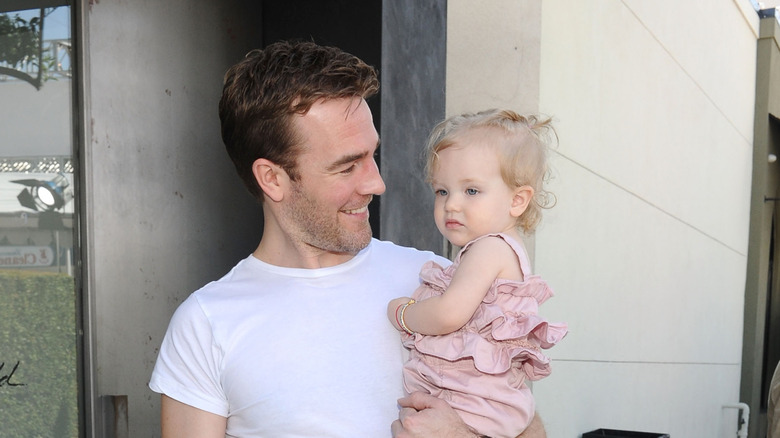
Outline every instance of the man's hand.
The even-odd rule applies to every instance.
[[[447,402],[422,392],[415,392],[398,400],[401,409],[398,420],[394,421],[391,427],[394,438],[474,438],[478,436],[465,424]]]
[[[394,421],[391,427],[394,438],[474,438],[480,436],[463,422],[456,412],[444,401],[425,393],[415,392],[398,400],[401,409],[398,420]],[[543,425],[538,415],[535,415],[531,423],[518,438],[546,438],[546,433]]]

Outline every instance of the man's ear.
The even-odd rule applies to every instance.
[[[267,197],[273,201],[278,202],[282,200],[286,191],[289,186],[290,179],[286,171],[276,164],[264,158],[259,158],[252,164],[252,170],[257,183]]]
[[[534,195],[534,190],[531,186],[526,185],[519,187],[515,190],[510,211],[511,215],[514,217],[520,217],[525,211],[532,200]]]

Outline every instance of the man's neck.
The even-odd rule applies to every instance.
[[[304,244],[294,244],[288,241],[278,242],[274,242],[275,239],[264,236],[257,248],[253,253],[254,257],[266,263],[277,266],[283,267],[309,269],[316,269],[330,267],[342,264],[354,258],[356,254],[348,253],[336,253],[327,251]]]

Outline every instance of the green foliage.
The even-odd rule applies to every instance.
[[[22,64],[31,62],[38,57],[41,36],[40,21],[39,17],[33,17],[28,21],[21,18],[18,14],[13,17],[4,14],[0,16],[0,62],[4,62],[13,67],[20,67]]]
[[[0,272],[0,362],[5,364],[0,374],[0,437],[78,437],[77,335],[75,317],[76,304],[73,278],[62,274],[39,274],[26,271],[4,271]],[[18,361],[18,367],[9,381],[1,379],[10,373]]]
[[[56,69],[57,61],[48,50],[44,50],[43,37],[44,18],[57,8],[41,8],[39,17],[30,17],[28,21],[18,15],[0,14],[0,73],[23,80],[40,89],[45,81],[55,79],[52,72]]]

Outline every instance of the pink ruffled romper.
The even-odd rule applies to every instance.
[[[450,334],[435,336],[402,333],[403,345],[410,349],[410,357],[403,370],[404,384],[406,392],[423,391],[445,400],[455,409],[466,423],[480,433],[492,437],[516,437],[525,429],[533,418],[535,410],[534,399],[525,379],[538,380],[550,374],[550,360],[540,350],[552,347],[567,334],[567,325],[563,323],[549,323],[538,315],[538,307],[554,294],[551,289],[539,276],[531,274],[530,264],[522,246],[510,236],[502,234],[489,234],[468,243],[460,252],[452,265],[444,269],[434,262],[425,263],[420,274],[422,284],[412,296],[417,301],[442,294],[449,284],[462,256],[474,242],[488,236],[499,236],[512,247],[517,255],[524,277],[524,281],[496,279],[469,322],[464,327]]]

